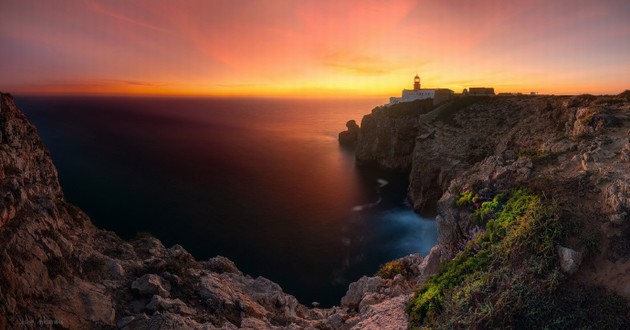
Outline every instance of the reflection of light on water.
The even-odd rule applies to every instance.
[[[383,197],[379,197],[377,201],[352,207],[352,211],[357,212],[359,212],[376,206],[382,202],[382,198]],[[377,191],[379,195],[380,196],[381,194],[381,189],[390,183],[387,180],[379,178],[380,179],[377,179],[378,186]]]
[[[414,253],[419,252],[423,256],[427,256],[432,247],[437,244],[437,225],[435,221],[421,217],[411,210],[393,210],[382,213],[382,216],[384,221],[383,225],[386,231],[391,232],[396,234],[396,238],[391,247],[404,253]]]
[[[371,208],[379,204],[382,200],[383,199],[379,197],[379,198],[376,202],[372,203],[369,203],[352,207],[352,211],[357,212],[362,211],[365,209]]]

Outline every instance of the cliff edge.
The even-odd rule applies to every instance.
[[[413,326],[428,325],[435,327],[544,327],[554,321],[559,328],[599,326],[605,320],[555,315],[517,301],[528,301],[525,291],[536,292],[547,310],[572,309],[581,313],[590,313],[560,300],[593,300],[593,306],[617,306],[620,310],[602,313],[615,319],[609,324],[613,329],[627,324],[630,295],[630,108],[626,92],[618,96],[566,96],[459,97],[438,107],[407,103],[406,108],[378,107],[362,120],[356,155],[358,164],[371,164],[382,168],[408,171],[410,180],[408,197],[416,211],[437,208],[438,244],[426,259],[438,259],[443,266],[434,279],[418,289],[408,308]],[[514,285],[523,285],[524,292],[515,292]],[[529,242],[527,246],[517,248],[519,242]],[[508,286],[506,276],[516,280]],[[523,227],[529,221],[540,225]],[[605,297],[606,303],[597,301],[596,297]]]
[[[148,236],[125,242],[114,233],[94,227],[86,214],[66,201],[59,184],[55,167],[36,130],[16,107],[11,95],[0,93],[0,266],[0,329],[313,329],[397,329],[406,326],[408,319],[403,307],[418,282],[415,276],[364,277],[351,285],[340,306],[328,309],[308,308],[283,291],[279,285],[265,278],[245,275],[230,260],[219,256],[206,261],[195,260],[184,248],[178,245],[167,248],[156,238]],[[409,269],[409,274],[419,274],[423,258],[413,254],[399,262]]]
[[[338,306],[329,309],[307,308],[269,279],[244,275],[228,258],[216,257],[206,261],[195,260],[181,245],[165,248],[157,238],[143,237],[127,242],[111,232],[96,228],[85,214],[65,200],[49,155],[32,125],[16,107],[10,94],[0,94],[0,323],[0,328],[115,329],[399,329],[427,322],[436,327],[487,327],[544,325],[551,321],[574,325],[606,325],[613,329],[627,327],[630,281],[630,100],[624,97],[528,97],[462,98],[434,107],[431,103],[414,102],[389,108],[378,107],[365,117],[357,134],[357,163],[410,173],[409,197],[417,211],[434,205],[437,209],[439,243],[428,256],[414,255],[386,264],[375,277],[364,277],[352,284]],[[486,256],[500,246],[526,242],[535,242],[490,263]],[[539,219],[562,227],[541,226],[542,233],[520,226]],[[537,213],[514,204],[521,202],[550,204]],[[568,311],[589,316],[555,319]],[[517,294],[513,304],[506,306],[504,293]],[[531,283],[543,285],[541,291],[528,290]],[[532,309],[527,300],[545,308]],[[505,211],[512,211],[511,217],[498,217]],[[492,227],[505,220],[498,232]],[[451,319],[443,311],[452,311]]]

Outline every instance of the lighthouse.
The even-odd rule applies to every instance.
[[[407,102],[411,102],[416,100],[433,99],[434,104],[438,104],[442,102],[451,98],[454,93],[452,90],[448,89],[441,88],[433,89],[422,89],[421,87],[419,74],[414,77],[414,85],[412,90],[404,89],[401,97],[390,97],[390,102],[386,105],[389,106],[399,103]]]

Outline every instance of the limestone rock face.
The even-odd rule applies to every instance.
[[[361,321],[359,322],[351,328],[357,330],[361,329],[372,330],[391,330],[406,329],[408,326],[408,318],[405,312],[405,306],[407,301],[411,295],[400,295],[392,299],[383,300],[377,304],[369,305],[363,313]]]
[[[345,307],[357,309],[361,301],[365,296],[367,292],[376,292],[378,288],[384,286],[386,280],[378,277],[370,277],[364,276],[356,282],[350,284],[348,291],[341,301],[341,305]]]
[[[17,109],[10,95],[0,93],[0,265],[0,328],[36,328],[40,324],[50,324],[70,328],[85,328],[94,324],[113,325],[115,320],[115,305],[107,288],[92,279],[100,273],[102,254],[94,246],[97,234],[97,230],[80,210],[66,202],[58,182],[56,170],[35,129]]]
[[[166,247],[155,237],[143,237],[127,243],[113,233],[95,228],[85,214],[66,201],[59,185],[55,168],[35,129],[17,109],[10,94],[0,94],[0,294],[0,329],[38,329],[45,327],[61,329],[349,329],[359,324],[364,328],[382,328],[386,325],[403,325],[407,322],[403,304],[417,283],[399,277],[394,279],[366,278],[353,287],[352,298],[345,298],[353,308],[310,309],[299,303],[296,298],[284,292],[278,284],[262,277],[253,278],[245,275],[228,258],[217,256],[205,262],[197,261],[181,246]],[[410,263],[420,263],[422,257],[410,256]]]
[[[424,100],[386,107],[376,107],[371,114],[364,116],[361,122],[361,128],[356,153],[357,162],[364,165],[376,165],[383,168],[393,170],[407,170],[411,167],[412,155],[418,130],[417,117],[434,109],[431,100]]]
[[[450,108],[436,109],[437,113],[432,121],[422,123],[430,130],[435,132],[430,139],[418,139],[413,152],[413,159],[410,177],[410,198],[416,209],[434,205],[448,189],[454,180],[463,178],[467,172],[473,175],[476,181],[507,181],[514,183],[529,180],[533,166],[530,154],[544,153],[544,147],[559,149],[571,147],[569,145],[557,144],[548,145],[550,141],[560,141],[564,133],[564,124],[571,117],[570,113],[558,105],[556,100],[547,100],[510,98],[506,99],[494,98],[477,101],[471,105],[454,111]]]
[[[565,269],[577,272],[590,283],[603,285],[619,294],[626,295],[625,287],[621,289],[617,277],[627,277],[630,261],[626,256],[630,230],[630,173],[628,163],[630,159],[630,99],[619,97],[570,96],[564,97],[546,96],[528,97],[460,98],[425,112],[406,112],[402,114],[396,109],[381,106],[363,119],[357,147],[357,164],[375,164],[385,169],[405,169],[409,171],[408,199],[417,211],[435,208],[439,248],[424,260],[426,269],[434,269],[440,260],[449,260],[480,229],[469,221],[471,212],[454,206],[457,192],[486,190],[492,192],[504,192],[523,186],[560,204],[563,216],[595,233],[589,244],[599,244],[603,252],[588,261],[598,266],[577,268],[568,266],[567,260],[578,261],[577,255],[565,260]],[[444,257],[437,260],[438,250]],[[580,250],[589,248],[585,246],[575,246]]]
[[[468,98],[424,111],[399,113],[398,109],[379,107],[363,118],[356,156],[358,164],[375,163],[385,169],[409,169],[409,198],[416,210],[437,206],[440,211],[447,212],[445,193],[455,188],[471,187],[474,183],[501,188],[512,187],[527,183],[540,175],[574,177],[586,172],[608,172],[614,182],[606,187],[608,203],[617,212],[621,212],[619,205],[627,205],[627,172],[618,161],[625,161],[630,145],[627,126],[630,103],[616,99],[609,103],[604,99],[584,97],[497,97],[493,98]],[[452,226],[453,214],[440,214],[445,226],[441,230],[442,241],[459,239],[458,229]],[[442,205],[436,205],[443,197]]]

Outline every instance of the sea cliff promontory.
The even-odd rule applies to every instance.
[[[378,107],[362,119],[356,154],[357,164],[409,172],[408,199],[419,213],[431,209],[437,213],[439,243],[425,259],[439,259],[441,267],[430,281],[419,287],[407,307],[412,326],[428,325],[432,327],[459,328],[534,328],[548,326],[560,328],[602,327],[621,328],[628,325],[628,300],[630,296],[630,122],[630,104],[625,94],[615,96],[508,96],[486,97],[461,96],[435,107],[418,101]],[[585,299],[590,307],[580,306]]]
[[[244,274],[229,260],[221,256],[202,261],[197,260],[179,245],[166,248],[156,237],[142,236],[127,242],[114,233],[95,227],[85,213],[66,201],[49,153],[32,125],[16,107],[10,94],[0,95],[0,329],[238,329],[401,329],[429,325],[436,328],[532,328],[545,326],[559,328],[627,328],[630,289],[630,99],[611,96],[457,98],[437,106],[421,101],[376,108],[362,120],[360,130],[351,125],[357,136],[357,164],[410,173],[409,199],[418,212],[433,207],[437,213],[439,243],[428,256],[412,255],[386,264],[375,276],[362,278],[352,284],[338,306],[328,309],[304,306],[271,280]]]
[[[243,274],[232,261],[220,256],[205,260],[197,260],[181,246],[166,247],[157,239],[149,235],[141,235],[130,241],[123,240],[114,233],[95,227],[88,216],[65,199],[54,165],[35,128],[17,108],[11,95],[0,92],[0,329],[293,329],[402,328],[407,322],[404,305],[417,282],[423,260],[419,255],[412,255],[401,261],[409,270],[408,276],[365,277],[352,284],[339,306],[327,309],[306,307],[269,279]]]

